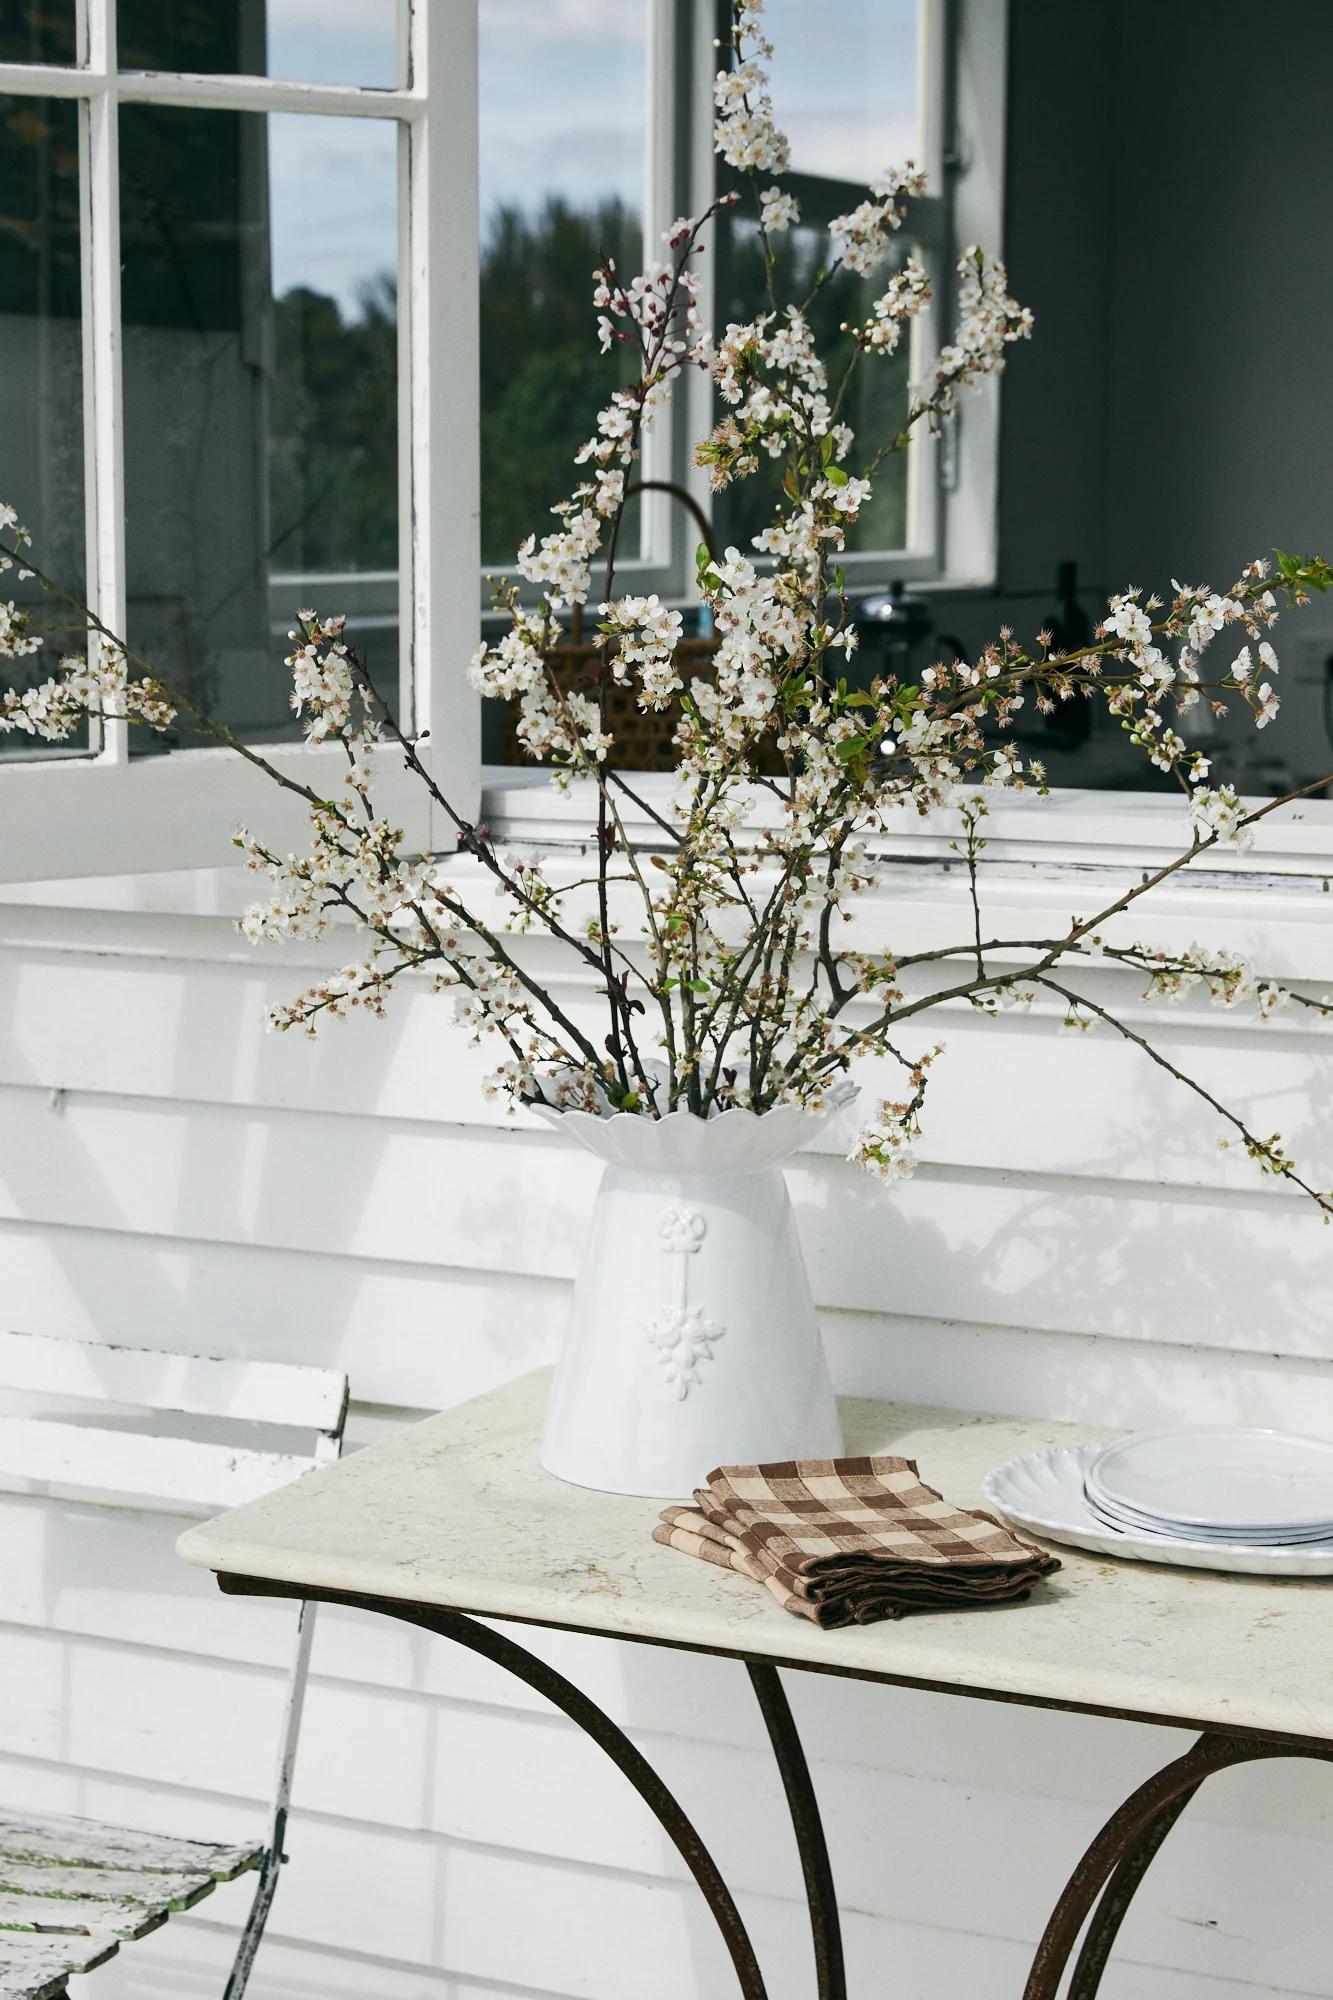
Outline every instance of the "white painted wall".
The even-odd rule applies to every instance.
[[[222,918],[0,907],[0,1274],[6,1324],[345,1365],[355,1394],[354,1441],[550,1359],[593,1185],[592,1162],[479,1098],[479,1064],[426,994],[406,997],[388,1024],[353,1023],[312,1043],[264,1036],[262,1005],[303,983],[294,956],[253,956]],[[1143,1062],[1103,1037],[1064,1036],[1046,1015],[992,1022],[950,1016],[922,1173],[890,1198],[828,1151],[802,1159],[791,1179],[836,1373],[843,1389],[1128,1424],[1196,1414],[1295,1423],[1333,1435],[1328,1234],[1296,1203],[1214,1149],[1212,1129]],[[287,1873],[254,1989],[255,1999],[722,2000],[730,1978],[706,1919],[647,1815],[577,1734],[485,1664],[387,1622],[322,1615]],[[170,1520],[10,1497],[0,1503],[0,1798],[228,1838],[260,1821],[289,1627],[280,1607],[227,1601],[172,1556]],[[1129,1787],[1183,1744],[1175,1733],[788,1676],[830,1825],[856,1994],[1013,2000],[1034,1938],[1077,1851]],[[1173,1836],[1127,1930],[1107,2000],[1255,2000],[1331,1992],[1324,1924],[1333,1806],[1329,1773],[1293,1764],[1226,1776]],[[777,2000],[806,2000],[810,1990],[797,1867],[744,1675],[732,1665],[557,1635],[526,1634],[628,1727],[680,1793],[739,1890]],[[1261,1029],[1192,1008],[1158,1017],[1166,1043],[1328,1174],[1330,1068],[1305,1017]],[[1326,894],[1316,878],[1292,876],[1173,897],[1162,930],[1245,945],[1265,968],[1333,986]],[[91,1977],[107,2000],[215,1994],[245,1890],[234,1887]],[[951,882],[916,869],[901,878],[894,939],[923,934],[954,906]],[[1094,885],[1014,869],[1007,901],[1075,907]]]
[[[154,916],[0,907],[0,1296],[5,1324],[345,1365],[357,1396],[354,1441],[551,1359],[592,1187],[592,1164],[481,1102],[478,1064],[424,996],[309,1043],[264,1037],[262,1006],[302,983],[294,958],[252,958],[221,919],[174,916],[165,893]],[[1009,266],[1040,327],[1006,378],[998,594],[941,607],[940,626],[976,635],[1044,614],[1054,561],[1074,555],[1090,587],[1153,581],[1163,565],[1220,578],[1269,534],[1327,546],[1326,376],[1309,372],[1329,277],[1317,226],[1328,171],[1327,0],[1283,0],[1287,40],[1251,56],[1249,0],[1185,7],[1177,0],[1015,0]],[[1104,1037],[1065,1039],[1046,1015],[988,1023],[951,1016],[919,1179],[889,1198],[824,1151],[791,1176],[836,1374],[844,1389],[1133,1425],[1191,1415],[1295,1423],[1333,1436],[1330,1237],[1296,1204],[1214,1149],[1212,1128],[1148,1066]],[[572,1730],[482,1663],[388,1623],[325,1614],[319,1630],[288,1870],[253,1990],[256,2000],[722,2000],[729,1980],[707,1920],[647,1816]],[[0,1798],[225,1837],[260,1824],[289,1627],[280,1608],[227,1601],[172,1556],[173,1524],[157,1516],[0,1498]],[[829,1820],[857,1998],[1010,2000],[1068,1865],[1115,1801],[1181,1744],[1175,1733],[793,1677],[787,1681]],[[1170,1840],[1126,1930],[1107,2000],[1254,2000],[1332,1994],[1325,1926],[1333,1796],[1329,1772],[1292,1764],[1217,1779]],[[777,2000],[809,2000],[799,1879],[748,1686],[738,1667],[601,1642],[526,1634],[625,1723],[680,1793],[740,1891]],[[1328,1175],[1330,1070],[1306,1017],[1260,1029],[1193,1008],[1164,1017],[1167,1043]],[[1333,989],[1328,897],[1308,856],[1307,877],[1170,900],[1162,935],[1237,943],[1267,969]],[[87,1988],[108,2000],[180,2000],[218,1993],[243,1885],[124,1954]],[[1279,149],[1299,229],[1277,272],[1264,192]],[[1075,907],[1087,878],[1015,873],[1010,902]],[[905,927],[927,927],[950,887],[915,870],[898,878]]]

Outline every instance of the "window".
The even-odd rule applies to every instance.
[[[460,802],[477,798],[479,728],[465,673],[479,616],[478,574],[511,565],[516,544],[569,488],[572,458],[611,379],[590,338],[589,269],[606,252],[634,267],[675,215],[705,207],[717,185],[711,134],[718,0],[449,0],[11,0],[0,33],[0,403],[12,495],[62,578],[82,586],[101,618],[279,763],[312,781],[311,753],[294,741],[281,653],[297,605],[341,610],[404,713],[430,732],[437,775]],[[952,256],[954,203],[990,206],[969,227],[996,241],[999,174],[945,175],[954,14],[951,0],[768,0],[779,53],[775,87],[793,139],[793,184],[812,223],[858,199],[856,177],[907,153],[926,163],[934,191],[911,216],[912,239],[941,271]],[[0,834],[10,873],[36,877],[224,863],[238,818],[294,839],[303,811],[233,757],[109,724],[95,739],[4,757]],[[896,462],[848,566],[853,578],[985,576],[993,551],[994,413],[969,407],[961,436]],[[625,582],[685,599],[698,532],[677,495],[711,505],[688,448],[711,424],[711,386],[687,384],[648,445]],[[739,226],[715,232],[712,303],[722,316],[745,308],[754,250]],[[899,375],[880,373],[866,418],[892,412],[941,329],[924,326]],[[446,842],[405,778],[391,802],[421,844]],[[42,601],[50,654],[66,641],[58,609]],[[986,8],[1000,24],[985,46],[1003,74],[1002,7]],[[716,524],[727,537],[748,531],[743,511]],[[813,234],[795,233],[791,254],[809,260]]]
[[[476,179],[475,14],[466,6],[400,8],[396,0],[254,0],[204,6],[138,0],[16,0],[0,29],[0,409],[10,492],[60,577],[84,588],[99,617],[274,759],[313,784],[323,754],[293,743],[282,658],[286,630],[301,603],[342,610],[405,715],[430,732],[436,771],[454,798],[475,799],[478,757],[465,671],[476,623]],[[11,874],[75,874],[226,862],[230,824],[251,815],[281,839],[300,828],[299,800],[283,828],[280,795],[229,752],[174,747],[116,723],[58,755],[5,761],[3,842]],[[392,803],[424,845],[435,837],[418,792],[403,781]],[[68,642],[68,620],[42,599],[49,652]]]
[[[677,214],[701,212],[729,179],[711,147],[714,39],[727,33],[726,0],[580,0],[579,6],[534,7],[529,0],[482,0],[480,81],[482,544],[486,566],[511,570],[516,546],[571,487],[574,456],[612,382],[613,361],[598,355],[589,336],[588,273],[608,253],[624,268],[659,253],[662,231]],[[910,158],[928,167],[932,193],[914,206],[911,243],[943,280],[952,256],[952,174],[944,166],[952,8],[938,0],[767,0],[766,23],[777,47],[773,86],[780,119],[793,139],[791,186],[808,224],[788,241],[796,271],[813,273],[822,245],[817,227],[858,202],[876,168]],[[773,497],[758,478],[716,500],[689,456],[713,419],[710,386],[692,379],[647,439],[646,490],[630,539],[634,586],[689,600],[698,528],[662,483],[686,489],[726,539],[748,540]],[[954,439],[944,453],[927,447],[890,461],[850,568],[882,583],[891,558],[894,576],[983,575],[990,550],[945,546],[940,479],[955,483],[957,453]],[[708,234],[710,309],[715,322],[752,317],[763,305],[753,227],[720,216]],[[876,435],[906,401],[908,379],[923,372],[939,328],[924,319],[900,364],[865,373],[854,425]],[[831,345],[869,282],[839,280],[821,300],[820,340]]]
[[[482,0],[481,29],[482,538],[486,564],[511,575],[517,542],[547,524],[547,509],[571,489],[574,456],[611,384],[613,361],[597,354],[589,336],[588,271],[609,251],[623,267],[659,253],[662,231],[681,213],[699,213],[733,180],[712,149],[715,42],[729,32],[726,0],[581,0],[580,6],[535,9],[525,0]],[[937,0],[767,0],[765,23],[777,49],[772,82],[779,119],[792,138],[792,172],[782,180],[798,197],[806,223],[783,244],[796,276],[812,278],[827,240],[819,226],[861,201],[875,171],[909,158],[927,167],[931,192],[914,206],[903,249],[915,248],[949,296],[955,174],[944,166],[954,8]],[[647,438],[642,495],[627,522],[632,559],[616,565],[626,588],[655,591],[683,606],[692,635],[694,555],[704,518],[719,542],[744,544],[772,512],[773,480],[759,475],[715,496],[691,449],[716,419],[711,384],[692,374]],[[845,568],[854,592],[905,579],[984,578],[993,562],[993,535],[972,532],[990,517],[984,494],[966,519],[955,504],[960,464],[958,433],[942,448],[926,440],[887,462]],[[765,304],[754,226],[721,214],[707,232],[704,309],[717,325],[753,317]],[[850,420],[864,439],[890,434],[943,329],[929,314],[915,324],[911,348],[892,363],[860,371]],[[875,282],[845,276],[820,296],[817,334],[834,359],[842,323],[876,294]],[[482,753],[487,764],[521,766],[527,762],[504,704],[486,703]],[[669,724],[631,718],[620,752],[639,767],[669,760]],[[970,477],[991,478],[996,435],[989,415],[969,409],[962,422],[979,430]],[[998,214],[974,225],[994,242],[998,223]],[[986,112],[999,117],[1003,91],[991,89]]]

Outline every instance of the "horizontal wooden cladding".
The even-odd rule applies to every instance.
[[[233,960],[230,932],[211,966],[193,962],[180,919],[131,957],[117,922],[84,950],[24,942],[0,953],[0,1262],[8,1325],[348,1369],[362,1400],[427,1409],[464,1398],[554,1356],[596,1171],[593,1162],[480,1101],[484,1067],[426,995],[412,995],[385,1027],[355,1022],[312,1043],[263,1035],[261,1007],[301,984],[283,953]],[[1214,1151],[1213,1133],[1142,1059],[1102,1037],[1062,1037],[1047,1020],[954,1018],[924,1024],[950,1046],[936,1073],[926,1169],[890,1195],[842,1164],[832,1138],[790,1176],[841,1387],[1130,1425],[1190,1414],[1333,1431],[1333,1355],[1324,1306],[1329,1239],[1310,1216]],[[584,1743],[485,1663],[388,1621],[322,1612],[286,1873],[258,1977],[272,2000],[576,2000],[633,1990],[635,2000],[704,2000],[728,1979],[710,1923],[654,1829]],[[226,1599],[171,1555],[172,1524],[146,1514],[0,1495],[5,1580],[0,1648],[0,1800],[231,1841],[256,1837],[291,1636],[290,1607]],[[996,2000],[1020,1991],[1030,1944],[1075,1852],[1127,1787],[1178,1749],[1176,1734],[788,1674],[842,1877],[853,1990],[955,1993]],[[1198,1801],[1155,1868],[1115,1968],[1117,2000],[1284,2000],[1327,1993],[1326,1950],[1317,1915],[1333,1821],[1330,1773],[1283,1764],[1230,1775]],[[536,1631],[520,1633],[642,1739],[735,1875],[776,2000],[806,2000],[812,1979],[797,1865],[747,1684],[736,1665]],[[1263,1032],[1193,1009],[1155,1015],[1171,1046],[1303,1150],[1330,1129],[1318,1038],[1304,1019]],[[250,1891],[242,1881],[97,1972],[96,2000],[216,2000]]]
[[[118,957],[287,968],[335,966],[355,950],[357,932],[350,921],[335,920],[326,937],[294,939],[256,949],[239,931],[236,919],[259,896],[262,881],[240,869],[181,870],[167,875],[0,885],[0,948],[7,954],[108,952]],[[1244,879],[1174,877],[1105,928],[1113,942],[1141,938],[1153,946],[1178,948],[1202,932],[1219,948],[1243,951],[1260,972],[1298,980],[1333,977],[1333,945],[1327,923],[1330,877],[1286,879],[1256,871]],[[855,901],[843,940],[859,949],[902,954],[951,946],[966,954],[973,938],[973,917],[964,867],[956,860],[939,865],[887,864],[878,885]],[[996,940],[1058,935],[1074,917],[1093,917],[1143,881],[1144,870],[1128,861],[1108,867],[992,868],[982,895],[985,936]],[[565,946],[538,931],[514,936],[514,954],[544,979],[578,978],[579,964]],[[471,910],[502,923],[506,915],[490,874],[463,856],[448,861],[449,881]],[[547,857],[547,876],[556,885],[587,882],[587,857],[571,852]],[[634,890],[619,895],[613,881],[610,892],[631,951],[642,921]]]
[[[480,1085],[494,1061],[450,1024],[446,1002],[419,988],[398,996],[385,1023],[358,1018],[325,1027],[317,1039],[265,1032],[265,1009],[298,991],[304,975],[275,953],[241,966],[120,955],[0,952],[0,1085],[164,1102],[297,1111],[513,1133],[534,1123],[485,1098]],[[905,1027],[901,1042],[910,1053],[944,1042],[927,1101],[923,1157],[939,1164],[1207,1185],[1253,1185],[1243,1165],[1217,1150],[1226,1129],[1210,1110],[1107,1027],[1074,1034],[1061,1029],[1058,1002],[1033,1014],[981,1019],[963,1005],[921,1017]],[[1211,1007],[1143,1006],[1141,976],[1092,981],[1093,996],[1119,1010],[1171,1060],[1268,1133],[1276,1127],[1310,1169],[1333,1172],[1333,1124],[1327,1116],[1333,1077],[1333,1026],[1302,1010],[1265,1024]],[[898,1095],[901,1077],[892,1064],[867,1064],[858,1072],[867,1106],[880,1095]],[[588,993],[561,993],[592,1028]],[[354,1144],[352,1130],[328,1134],[329,1145]],[[835,1130],[817,1144],[835,1151],[841,1142]]]
[[[277,1935],[571,1993],[599,1994],[632,1970],[634,1992],[662,2000],[725,1990],[724,1962],[675,1856],[642,1806],[579,1734],[557,1722],[452,1716],[406,1728],[397,1703],[368,1703],[359,1734],[348,1735],[349,1714],[312,1717],[317,1744],[337,1729],[337,1753],[299,1782]],[[1020,1960],[1071,1863],[1139,1763],[1136,1758],[1104,1796],[1072,1801],[972,1784],[964,1807],[955,1788],[866,1771],[849,1762],[816,1771],[851,1927],[874,1926],[882,1949],[908,1948],[932,1992],[962,1934]],[[1325,1843],[1186,1820],[1136,1906],[1133,1958],[1167,1971],[1252,1980],[1263,1992],[1324,1993],[1323,1937],[1311,1917],[1328,1861]],[[781,1996],[805,2000],[808,1975],[799,1876],[775,1773],[763,1750],[729,1751],[649,1738],[644,1743],[735,1885]],[[4,1750],[0,1782],[28,1793],[71,1785],[101,1809],[161,1821],[201,1807],[181,1783],[159,1787],[139,1773],[67,1762],[62,1769]],[[252,1813],[233,1783],[206,1815],[227,1830]],[[959,1991],[988,1996],[1010,1992],[991,1966]],[[1015,1826],[1023,1827],[1021,1871],[1010,1866]],[[196,1763],[183,1729],[185,1781]],[[177,1685],[178,1705],[190,1713],[192,1689]],[[861,1991],[876,1990],[863,1959]],[[967,1881],[966,1911],[959,1910],[959,1879]]]
[[[726,1990],[706,1921],[646,1814],[576,1733],[529,1706],[517,1717],[499,1706],[512,1696],[502,1676],[452,1681],[484,1668],[417,1634],[347,1615],[321,1622],[283,1891],[271,1942],[299,1994],[371,1990],[321,1979],[327,1950],[351,1954],[363,1983],[384,1956],[388,1993],[447,1974],[541,1997],[606,1992],[605,1968],[644,1968],[635,1995],[674,2000]],[[812,1757],[844,1887],[850,1951],[862,1991],[873,1992],[885,1962],[912,1974],[917,1989],[995,2000],[1018,1989],[1026,1951],[1071,1857],[1123,1791],[1177,1748],[1174,1734],[786,1676]],[[209,1658],[213,1630],[182,1597],[174,1627],[201,1649],[193,1658],[0,1629],[0,1682],[19,1693],[0,1716],[0,1797],[178,1831],[244,1840],[259,1814],[281,1677]],[[1326,1869],[1327,1773],[1284,1766],[1231,1779],[1179,1831],[1144,1897],[1118,1991],[1141,2000],[1236,2000],[1324,1992],[1323,1936],[1309,1920]],[[797,1872],[771,1766],[738,1668],[542,1633],[527,1635],[619,1713],[679,1792],[735,1879],[780,2000],[805,2000],[809,1977]],[[97,1546],[85,1545],[86,1517],[10,1501],[4,1540],[16,1515],[45,1524],[48,1540],[20,1555],[71,1579],[79,1561],[90,1580],[113,1560],[155,1635],[152,1575],[139,1567],[150,1524],[115,1520]],[[160,1966],[224,1910],[235,1923],[241,1904],[222,1891],[206,1919],[133,1963]],[[355,1684],[379,1671],[357,1644],[395,1649],[397,1690]],[[197,1611],[221,1609],[232,1633],[249,1607],[199,1595]],[[726,1742],[717,1725],[735,1719],[740,1742]],[[966,1912],[956,1902],[960,1872],[970,1883]],[[100,1599],[124,1613],[126,1589]],[[225,1699],[228,1730],[209,1726]],[[62,1522],[76,1537],[61,1555]]]
[[[366,1262],[543,1279],[573,1275],[598,1171],[595,1161],[551,1135],[445,1127],[74,1097],[55,1110],[34,1090],[0,1090],[7,1153],[0,1188],[0,1216],[15,1224],[52,1224],[72,1232],[69,1255],[78,1263],[78,1230],[307,1252],[326,1258],[327,1290],[360,1285]],[[789,1175],[818,1303],[831,1308],[1315,1355],[1328,1353],[1324,1303],[1327,1239],[1304,1200],[1258,1185],[1237,1193],[987,1170],[931,1166],[890,1194],[839,1158],[804,1154]],[[271,1315],[250,1344],[271,1355],[278,1328]],[[282,1330],[286,1353],[309,1359],[293,1326]]]
[[[211,1579],[174,1558],[172,1525],[159,1519],[0,1496],[0,1537],[6,1553],[5,1625],[0,1626],[0,1684],[18,1689],[13,1714],[33,1755],[59,1741],[58,1718],[78,1699],[80,1757],[109,1770],[154,1750],[123,1741],[117,1718],[140,1713],[154,1743],[172,1743],[170,1705],[171,1659],[180,1655],[184,1689],[226,1685],[237,1726],[185,1750],[191,1769],[226,1790],[229,1747],[237,1740],[235,1779],[261,1799],[293,1633],[288,1605],[223,1597]],[[1130,1765],[1144,1776],[1178,1752],[1180,1732],[1003,1706],[972,1698],[858,1685],[811,1674],[787,1673],[783,1677],[810,1757],[928,1781],[1096,1802],[1113,1795]],[[322,1606],[315,1628],[312,1673],[320,1716],[312,1742],[343,1726],[357,1755],[377,1738],[396,1744],[398,1714],[409,1740],[447,1703],[459,1728],[473,1714],[550,1714],[540,1699],[484,1660],[394,1621]],[[565,1632],[511,1626],[519,1641],[571,1678],[631,1733],[759,1752],[764,1734],[747,1680],[739,1665]],[[1191,1812],[1224,1824],[1333,1839],[1333,1782],[1322,1767],[1292,1762],[1275,1774],[1254,1766],[1204,1794]],[[391,1817],[411,1760],[395,1765],[360,1816]],[[135,1699],[139,1687],[163,1691],[163,1711]],[[331,1752],[317,1787],[335,1778],[340,1759]],[[195,1816],[194,1834],[210,1831],[210,1818]],[[99,1748],[100,1717],[113,1733]]]
[[[552,1359],[567,1303],[566,1284],[419,1265],[357,1263],[342,1256],[56,1225],[0,1222],[0,1253],[9,1311],[27,1322],[108,1339],[127,1334],[169,1342],[187,1325],[213,1348],[267,1354],[279,1344],[291,1358],[347,1369],[363,1399],[424,1410],[467,1399]]]
[[[123,1315],[141,1337],[171,1338],[185,1318],[215,1345],[263,1350],[280,1337],[288,1353],[346,1369],[366,1399],[424,1410],[456,1403],[554,1359],[568,1307],[568,1282],[399,1264],[361,1264],[339,1257],[36,1225],[0,1225],[0,1250],[13,1309],[66,1329],[114,1336]],[[1075,1330],[1033,1315],[1017,1326],[984,1317],[1007,1307],[978,1297],[974,1314],[826,1310],[823,1317],[837,1381],[847,1391],[1127,1425],[1171,1421],[1182,1405],[1222,1421],[1235,1415],[1333,1428],[1333,1381],[1326,1334],[1315,1310],[1276,1331],[1287,1352],[1275,1354],[1272,1325],[1228,1310],[1187,1325],[1175,1311],[1152,1312],[1145,1339],[1126,1339],[1108,1311],[1102,1331]]]
[[[570,1924],[583,1919],[583,1903],[556,1932],[561,1940],[558,1962],[553,1950],[542,1987],[456,1971],[418,1968],[386,1958],[286,1942],[277,1920],[266,1935],[262,1966],[264,2000],[387,2000],[596,2000],[613,1991],[622,2000],[623,1989],[596,1979],[596,1918],[591,1919],[587,1939],[570,1935]],[[852,1912],[843,1918],[850,1963],[863,1991],[875,1995],[883,1988],[887,1965],[904,1993],[968,1995],[968,2000],[1004,2000],[1021,1991],[1031,1951],[966,1933],[942,1934],[903,1925],[890,1927]],[[144,1947],[97,1973],[98,2000],[216,2000],[229,1968],[228,1937],[202,1912],[187,1923],[174,1923]],[[1292,2000],[1272,1987],[1174,1970],[1166,1987],[1160,1969],[1131,1960],[1122,1945],[1115,1964],[1115,2000],[1221,2000]],[[806,2000],[813,1977],[807,1952],[782,1971],[766,1964],[771,2000],[786,2000],[798,1978],[797,2000]],[[696,1964],[687,1964],[672,2000],[713,2000],[726,1986],[700,1986]],[[512,1884],[504,1904],[512,1922],[536,1921],[535,1908],[525,1899],[526,1877]],[[761,1950],[772,1942],[747,1910]],[[133,1973],[133,1986],[115,1981],[118,1965]]]
[[[372,1656],[356,1642],[357,1620],[324,1610],[318,1627],[297,1801],[308,1811],[559,1853],[558,1798],[531,1781],[548,1806],[525,1836],[487,1820],[485,1802],[455,1797],[458,1788],[484,1787],[488,1762],[503,1795],[512,1770],[570,1771],[569,1797],[579,1792],[576,1763],[586,1761],[589,1787],[609,1801],[591,1817],[612,1828],[637,1807],[608,1769],[605,1788],[578,1733],[497,1671],[472,1675],[448,1644],[430,1639],[410,1661],[383,1648],[384,1683],[353,1670]],[[0,1667],[12,1692],[0,1721],[0,1751],[129,1777],[160,1778],[221,1798],[264,1801],[273,1723],[284,1693],[281,1669],[229,1657],[226,1633],[217,1657],[202,1650],[212,1625],[206,1609],[182,1596],[173,1646],[0,1624]],[[784,1677],[810,1757],[849,1801],[852,1777],[940,1804],[939,1791],[963,1783],[981,1793],[1058,1801],[1083,1813],[1164,1763],[1182,1747],[1180,1732],[996,1707],[979,1700],[855,1686],[790,1672]],[[735,1665],[512,1628],[524,1644],[577,1677],[664,1770],[679,1769],[701,1812],[719,1810],[706,1784],[706,1764],[763,1782],[765,1741],[745,1676]],[[1297,1764],[1278,1774],[1255,1771],[1201,1800],[1202,1818],[1239,1831],[1279,1833],[1333,1843],[1333,1800],[1326,1771]],[[646,1866],[646,1848],[585,1845],[602,1836],[575,1829],[571,1838],[591,1862]],[[222,1693],[235,1724],[224,1732],[206,1726],[209,1700]],[[210,1832],[208,1809],[200,1807],[193,1832]],[[190,1858],[171,1856],[171,1867],[190,1867]]]
[[[278,1937],[480,1972],[502,1983],[532,1974],[499,1939],[477,1959],[457,1897],[485,1863],[489,1904],[537,1920],[545,1869],[564,1869],[580,1919],[575,1935],[598,1934],[597,1913],[654,1888],[641,1920],[644,1946],[668,1958],[683,1994],[710,1993],[707,1966],[675,1961],[677,1916],[689,1916],[678,1866],[639,1805],[579,1735],[560,1721],[327,1682],[316,1665]],[[1065,1868],[1114,1799],[1178,1748],[1172,1735],[1060,1716],[1039,1716],[788,1677],[828,1818],[851,1925],[873,1920],[885,1928],[882,1945],[908,1951],[927,1991],[951,1958],[959,1870],[972,1882],[963,1932],[993,1942],[996,1956],[967,1992],[988,2000],[1013,1990],[995,1975],[1033,1931]],[[0,1723],[0,1790],[5,1796],[241,1839],[257,1813],[267,1771],[259,1743],[279,1696],[279,1677],[113,1650],[0,1631],[0,1672],[22,1693]],[[1135,1958],[1182,1974],[1172,2000],[1206,1964],[1262,1981],[1261,1991],[1320,1993],[1322,1938],[1300,1918],[1327,1866],[1316,1774],[1299,1767],[1245,1774],[1243,1798],[1224,1787],[1192,1819],[1139,1913]],[[704,1716],[743,1682],[734,1667],[603,1646],[596,1650],[626,1722],[691,1810],[740,1889],[764,1948],[800,1941],[785,1925],[800,1888],[772,1772],[752,1715],[744,1744],[663,1739],[657,1677],[682,1673]],[[599,1967],[564,1949],[560,1930],[548,1936],[547,1991],[597,1993]],[[1225,1883],[1229,1936],[1242,1947],[1230,1965],[1206,1932]],[[224,1737],[207,1727],[221,1683],[233,1723]],[[145,1723],[128,1734],[112,1725],[127,1700]],[[925,1775],[889,1768],[893,1759],[927,1764]],[[1022,1867],[1007,1862],[1022,1827]],[[450,1649],[430,1645],[446,1673]]]

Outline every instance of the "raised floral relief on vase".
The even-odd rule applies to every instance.
[[[658,1361],[681,1401],[700,1380],[697,1363],[712,1356],[712,1344],[723,1336],[725,1328],[701,1310],[689,1305],[689,1259],[700,1250],[707,1232],[707,1218],[697,1209],[672,1205],[663,1211],[658,1227],[659,1244],[672,1263],[671,1298],[649,1324],[648,1336],[657,1350]]]

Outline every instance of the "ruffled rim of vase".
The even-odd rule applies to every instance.
[[[819,1109],[788,1103],[760,1113],[738,1106],[705,1118],[682,1108],[658,1118],[623,1111],[604,1116],[582,1110],[534,1104],[527,1107],[555,1130],[566,1132],[602,1161],[636,1171],[653,1172],[744,1173],[758,1171],[787,1158],[859,1095],[856,1085],[844,1079],[829,1087]]]

